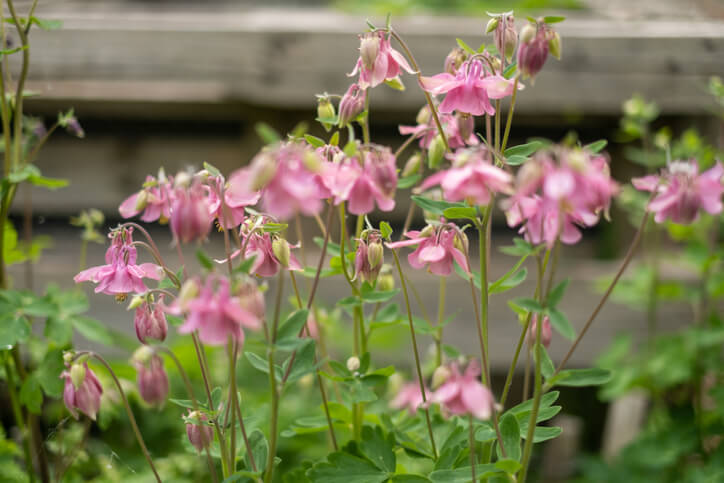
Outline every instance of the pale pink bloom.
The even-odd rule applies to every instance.
[[[147,176],[143,189],[127,198],[119,207],[119,211],[122,217],[129,218],[137,215],[138,213],[143,212],[140,219],[145,222],[152,222],[158,220],[165,221],[170,218],[172,191],[172,179],[167,177],[161,172],[158,179],[151,176]]]
[[[202,342],[212,345],[222,345],[228,342],[230,336],[241,344],[244,339],[243,328],[256,329],[261,328],[261,321],[255,314],[243,307],[238,296],[231,293],[229,279],[211,273],[206,279],[197,296],[188,301],[179,302],[178,299],[166,309],[170,314],[186,316],[186,320],[179,328],[179,332],[185,334],[197,331]]]
[[[81,272],[73,278],[76,283],[88,281],[98,284],[95,289],[95,293],[103,293],[123,298],[129,293],[141,293],[147,290],[142,278],[150,278],[159,281],[163,275],[163,269],[157,265],[150,263],[136,265],[137,253],[136,247],[132,245],[132,227],[111,232],[112,243],[106,253],[106,265],[89,268]]]
[[[552,329],[549,316],[544,316],[541,328],[541,343],[546,349],[550,346],[552,339]],[[537,337],[537,332],[538,314],[534,314],[527,334],[527,342],[530,348],[534,348]]]
[[[146,344],[148,339],[153,339],[163,343],[167,335],[168,326],[164,311],[161,304],[154,304],[150,305],[145,301],[141,306],[136,309],[134,320],[135,331],[138,338],[141,343]]]
[[[327,164],[322,178],[325,185],[334,197],[335,205],[347,200],[349,212],[356,215],[367,214],[374,210],[375,202],[381,211],[391,211],[395,205],[394,197],[397,185],[397,176],[395,158],[388,148],[379,146],[373,146],[364,152],[364,165],[362,166],[357,158],[346,158],[336,163]]]
[[[378,232],[373,232],[364,237],[357,240],[357,249],[355,255],[355,272],[353,280],[360,279],[371,284],[375,283],[382,267],[384,260],[384,250],[381,237]]]
[[[217,220],[220,226],[227,230],[232,229],[238,226],[243,222],[245,215],[245,207],[253,205],[259,201],[261,193],[257,192],[247,192],[246,189],[248,183],[244,178],[248,173],[242,169],[234,172],[230,177],[227,184],[222,176],[214,177],[210,177],[207,181],[210,188],[208,199],[210,215]],[[223,193],[224,202],[222,205],[220,193]]]
[[[187,437],[192,445],[200,452],[205,448],[209,446],[213,440],[213,431],[212,427],[205,423],[208,419],[204,414],[195,411],[189,413],[187,417],[186,428]]]
[[[547,59],[549,54],[549,43],[553,35],[555,35],[554,31],[544,24],[543,25],[529,26],[523,28],[536,28],[535,34],[528,38],[522,34],[520,38],[520,43],[518,47],[517,61],[518,69],[524,76],[533,78],[541,70]]]
[[[170,226],[176,240],[182,243],[205,240],[210,230],[213,219],[211,212],[211,208],[207,192],[199,182],[193,180],[189,188],[175,187],[171,211]]]
[[[474,123],[474,119],[470,116],[461,121],[461,115],[444,114],[440,113],[439,118],[448,142],[449,148],[454,149],[468,145],[475,145],[479,144],[478,138],[470,128],[470,133],[462,133],[460,129],[461,123]],[[438,134],[437,126],[432,116],[428,116],[426,122],[413,126],[399,125],[399,134],[406,135],[414,134],[420,139],[419,143],[420,147],[427,149],[432,141]]]
[[[438,172],[427,178],[419,188],[420,192],[439,184],[443,191],[444,199],[448,201],[466,201],[478,205],[486,205],[490,202],[492,193],[511,193],[512,176],[503,170],[491,164],[487,159],[487,151],[482,148],[474,148],[470,149],[460,149],[453,155],[453,166],[449,169]]]
[[[364,111],[366,99],[366,90],[362,88],[357,84],[352,84],[348,89],[342,98],[339,103],[339,115],[338,122],[340,127],[344,127],[359,116]]]
[[[450,377],[430,397],[430,402],[441,404],[444,409],[455,415],[467,415],[471,414],[476,418],[484,420],[489,419],[492,415],[495,403],[493,395],[489,389],[480,382],[479,378],[480,370],[476,363],[470,363],[462,375],[457,364],[451,364]]]
[[[648,205],[648,210],[655,213],[655,221],[662,224],[667,218],[675,223],[688,224],[696,220],[701,209],[713,215],[723,212],[722,193],[724,193],[724,166],[719,161],[710,169],[700,174],[697,160],[686,161],[676,161],[671,163],[660,176],[652,175],[632,180],[634,186],[638,189],[657,193]]]
[[[535,245],[545,242],[548,248],[552,247],[557,239],[566,244],[574,244],[581,240],[582,234],[576,225],[587,226],[594,226],[599,218],[595,215],[576,213],[568,213],[561,209],[561,205],[557,201],[543,198],[537,195],[529,197],[521,197],[510,200],[506,214],[508,225],[512,227],[522,223],[519,233],[524,234],[525,239]]]
[[[169,383],[167,374],[163,366],[163,360],[154,353],[146,363],[139,361],[135,362],[137,373],[137,382],[139,394],[144,401],[150,405],[159,406],[165,402],[169,392]]]
[[[83,362],[84,376],[76,387],[71,376],[72,369],[63,371],[60,376],[65,381],[63,398],[66,407],[73,417],[77,420],[79,416],[77,411],[84,413],[90,418],[95,421],[100,406],[101,398],[103,391],[101,384],[93,371],[88,367],[87,363]]]
[[[252,231],[250,234],[245,234],[242,230],[242,247],[245,247],[244,260],[254,256],[255,258],[251,267],[249,273],[264,277],[271,277],[277,274],[279,270],[283,266],[280,261],[274,253],[272,245],[272,235],[267,232]],[[296,257],[290,253],[289,265],[288,270],[302,270],[302,266]],[[240,253],[238,249],[232,255],[232,259]],[[299,245],[290,245],[290,248],[297,248]]]
[[[391,249],[407,246],[418,245],[417,249],[408,255],[408,260],[411,266],[418,269],[427,266],[428,271],[436,275],[447,276],[452,272],[453,262],[457,262],[460,267],[469,274],[467,259],[461,248],[464,248],[463,236],[458,227],[452,223],[448,223],[436,226],[430,225],[424,231],[409,231],[404,235],[410,239],[386,244]]]
[[[319,335],[319,325],[312,311],[310,311],[307,319],[306,326],[306,330],[304,334],[306,336],[308,336],[314,339],[318,339]]]
[[[397,409],[407,409],[410,414],[414,414],[423,403],[422,393],[419,384],[415,383],[406,383],[401,389],[395,397],[395,398],[390,401],[390,407]],[[428,391],[426,388],[426,394]]]
[[[381,31],[367,33],[361,36],[360,56],[353,71],[347,75],[352,76],[359,74],[359,84],[362,89],[366,89],[370,87],[375,87],[385,81],[397,79],[400,73],[400,68],[412,74],[414,72],[403,55],[391,47],[389,38]]]
[[[490,99],[499,99],[512,94],[513,88],[513,81],[496,74],[486,76],[482,60],[475,58],[465,62],[454,76],[448,73],[441,73],[431,77],[422,77],[420,81],[422,88],[435,95],[446,94],[445,98],[438,109],[443,113],[450,113],[454,111],[479,116],[486,113],[491,115],[495,115],[495,110],[491,104]]]
[[[322,161],[314,150],[305,145],[289,143],[270,148],[266,148],[253,159],[246,175],[248,185],[244,192],[252,192],[263,187],[261,198],[263,211],[283,220],[289,219],[297,213],[308,215],[318,214],[323,206],[322,200],[330,195],[323,185],[318,173],[321,169]]]

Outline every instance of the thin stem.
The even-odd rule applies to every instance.
[[[106,369],[112,378],[118,390],[127,413],[133,430],[139,445],[156,479],[159,483],[162,481],[159,476],[152,459],[149,453],[137,424],[133,413],[131,409],[124,391],[121,384],[111,366],[101,356],[94,352],[88,351],[85,351],[77,353],[76,358],[80,355],[84,355],[85,354],[98,360]]]
[[[10,118],[10,114],[7,103],[7,89],[5,81],[5,70],[7,66],[4,60],[9,56],[5,56],[1,65],[0,63],[0,96],[0,111],[2,118],[2,125],[4,144],[4,174],[6,178],[10,172],[11,156],[11,141]],[[4,9],[0,9],[0,41],[3,49],[7,48]]]
[[[524,380],[522,400],[525,401],[527,400],[529,395],[530,381],[530,365],[531,359],[530,355],[531,351],[526,351],[526,360],[524,368],[525,372],[524,376]]]
[[[409,136],[398,148],[395,152],[394,154],[394,158],[397,159],[406,148],[417,138],[418,134],[417,133]]]
[[[491,207],[487,207],[482,224],[478,222],[479,244],[480,270],[481,278],[481,319],[482,337],[484,348],[484,353],[489,355],[488,326],[488,314],[489,304],[488,281],[487,251],[488,241],[488,234],[486,228],[490,221],[491,211]],[[489,366],[485,376],[489,382],[490,380]]]
[[[407,289],[407,287],[396,250],[391,249],[399,275],[405,301],[412,342],[417,373],[425,414],[428,431],[434,458],[437,461],[437,452],[432,427],[429,411],[425,389],[422,373],[412,316]]]
[[[193,391],[193,387],[189,378],[181,363],[173,352],[166,347],[158,345],[160,346],[154,346],[154,350],[161,351],[170,357],[176,366],[178,371],[181,376],[195,411],[199,411],[199,407],[197,399],[196,399]],[[211,457],[209,448],[206,444],[205,449],[207,464],[211,473],[214,482],[218,482],[218,477],[215,466]]]
[[[232,337],[229,335],[228,347],[230,382],[229,396],[227,403],[227,409],[231,407],[230,429],[231,433],[229,439],[229,454],[230,470],[232,474],[236,471],[236,412],[234,408],[234,400],[238,398],[236,380],[236,363],[237,349]],[[248,445],[247,441],[247,449],[251,455]]]
[[[19,402],[14,376],[14,372],[8,361],[8,355],[4,353],[4,363],[7,381],[7,386],[13,414],[22,437],[22,441],[26,471],[31,483],[35,481],[36,476],[33,466],[33,462],[29,437],[27,433],[25,422],[22,412],[22,408]]]
[[[279,398],[279,389],[277,385],[276,379],[274,357],[277,329],[280,316],[284,277],[284,271],[280,269],[278,279],[273,321],[272,329],[268,331],[270,335],[269,342],[269,346],[267,350],[267,357],[269,369],[269,382],[271,397],[270,441],[264,481],[268,483],[272,482],[274,467],[274,461],[276,453],[278,426]]]
[[[541,370],[542,346],[541,339],[542,323],[536,324],[535,365],[534,392],[533,404],[530,416],[528,430],[522,458],[521,462],[522,466],[518,481],[525,482],[526,480],[532,449],[541,397],[542,391],[542,379]]]
[[[23,95],[24,85],[27,77],[29,66],[30,52],[26,30],[23,26],[15,10],[14,5],[12,0],[7,0],[8,9],[15,24],[17,32],[21,42],[22,50],[22,63],[21,72],[17,82],[15,98],[15,108],[13,117],[14,149],[13,153],[14,163],[17,168],[20,161],[23,135],[22,131],[23,109]],[[31,23],[28,22],[28,28]]]
[[[472,481],[475,483],[477,480],[475,470],[476,461],[475,454],[476,453],[475,448],[474,428],[472,412],[469,416],[469,447],[470,455],[471,471]]]
[[[495,100],[496,108],[495,106],[496,112],[494,117],[495,119],[495,148],[498,152],[500,149],[500,141],[501,127],[500,104],[501,104],[500,100]]]
[[[617,283],[629,264],[641,239],[641,237],[649,217],[649,212],[647,211],[642,220],[620,268],[604,294],[569,350],[555,371],[551,378],[555,377],[565,366],[578,345],[580,341],[592,324],[600,311],[608,299]]]
[[[439,117],[436,106],[435,106],[429,93],[423,89],[423,93],[430,109],[437,128],[438,132],[441,137],[446,150],[449,150],[449,144],[441,123]],[[390,27],[389,31],[392,37],[396,39],[406,54],[415,71],[419,82],[421,81],[422,75],[418,65],[412,53],[402,38]]]
[[[439,285],[438,304],[437,325],[435,339],[435,350],[436,348],[435,359],[436,367],[441,365],[442,361],[442,345],[443,327],[445,307],[446,289],[446,283],[447,277],[440,276]]]
[[[512,123],[518,88],[519,76],[516,76],[514,81],[513,90],[510,107],[507,116],[506,124],[502,142],[500,148],[500,153],[504,152],[507,146],[508,138],[510,131]]]
[[[370,138],[369,115],[370,97],[371,89],[367,89],[365,97],[365,102],[364,106],[365,112],[364,120],[361,124],[363,133],[363,142],[366,146],[370,144]]]
[[[45,144],[50,137],[59,126],[58,121],[52,125],[50,129],[48,129],[44,136],[38,141],[31,152],[25,157],[25,162],[32,162],[35,158],[40,150]]]

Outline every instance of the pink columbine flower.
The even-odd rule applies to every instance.
[[[454,223],[428,225],[423,231],[409,231],[404,235],[410,239],[386,244],[391,249],[407,246],[418,245],[417,249],[408,255],[408,260],[411,266],[418,269],[426,266],[431,273],[442,276],[447,276],[452,272],[453,262],[457,262],[465,272],[469,273],[467,258],[463,250],[466,250],[467,241],[465,236]]]
[[[492,393],[486,386],[482,385],[479,379],[480,369],[476,363],[470,363],[462,376],[456,363],[450,366],[450,377],[430,397],[431,402],[440,404],[453,415],[466,415],[470,414],[479,419],[485,420],[490,418],[494,409],[495,401]]]
[[[696,220],[701,209],[713,215],[723,212],[722,193],[724,193],[724,166],[719,161],[710,169],[700,174],[697,160],[689,161],[675,161],[670,163],[660,176],[653,175],[632,179],[635,188],[656,193],[650,202],[647,209],[655,214],[655,221],[662,224],[667,218],[675,223],[688,224]]]
[[[185,243],[204,240],[209,233],[213,219],[211,213],[211,208],[207,192],[198,180],[190,180],[187,186],[180,182],[182,175],[176,175],[177,185],[174,190],[171,212],[170,226],[175,238],[178,242]],[[182,178],[187,178],[187,175]]]
[[[264,277],[271,277],[277,274],[280,268],[286,268],[290,270],[302,270],[302,266],[296,257],[290,251],[288,255],[288,260],[280,260],[274,250],[274,238],[276,236],[255,227],[264,223],[263,218],[259,218],[253,223],[242,225],[241,235],[242,245],[245,249],[244,254],[244,259],[255,257],[249,273]],[[232,255],[232,259],[240,253],[238,249]],[[297,245],[292,245],[286,244],[291,248],[297,248]]]
[[[133,217],[142,212],[141,220],[145,222],[152,222],[158,220],[165,223],[170,217],[172,190],[172,179],[165,176],[164,171],[160,169],[158,179],[148,175],[142,189],[129,197],[119,206],[119,211],[122,217],[127,218]]]
[[[439,119],[448,142],[449,148],[454,149],[468,145],[476,145],[480,142],[473,132],[474,120],[473,116],[444,114],[440,113]],[[401,135],[409,135],[414,134],[419,140],[420,147],[428,149],[432,141],[439,133],[435,122],[430,113],[428,106],[424,106],[421,110],[417,118],[418,124],[415,126],[399,125],[399,131]]]
[[[389,38],[381,31],[367,33],[361,36],[360,56],[353,71],[347,75],[352,76],[359,74],[359,84],[362,89],[366,89],[370,87],[375,87],[383,82],[396,80],[400,73],[400,67],[411,74],[415,72],[401,53],[391,47]]]
[[[116,296],[119,301],[125,300],[128,293],[141,293],[147,290],[142,278],[150,278],[159,281],[163,275],[163,269],[157,265],[149,263],[136,265],[137,253],[136,247],[132,245],[132,227],[127,228],[112,231],[109,236],[113,240],[105,255],[106,265],[89,268],[81,272],[73,278],[76,283],[88,281],[98,284],[95,289],[95,293],[103,293]]]
[[[438,109],[443,113],[450,113],[454,111],[479,116],[486,113],[491,115],[495,114],[495,110],[491,104],[490,99],[499,99],[510,95],[513,90],[513,81],[496,74],[486,76],[482,60],[478,58],[474,58],[465,62],[454,76],[448,73],[441,73],[431,77],[422,77],[420,83],[425,90],[435,95],[446,94],[445,98]]]
[[[472,204],[481,205],[486,205],[490,202],[492,193],[512,193],[512,176],[503,170],[491,164],[488,159],[487,149],[483,148],[472,148],[470,149],[460,149],[454,153],[452,167],[434,174],[426,179],[419,187],[420,192],[436,185],[441,186],[445,200],[450,201],[466,201]]]
[[[191,411],[186,417],[186,430],[187,436],[190,442],[196,449],[199,452],[210,445],[213,440],[213,428],[205,423],[208,419],[203,413],[196,411]]]
[[[388,148],[380,146],[372,146],[363,153],[364,164],[360,165],[358,158],[346,158],[337,163],[330,163],[325,166],[323,181],[333,196],[336,204],[347,201],[349,212],[356,215],[367,214],[374,210],[375,204],[383,211],[391,211],[395,205],[394,198],[398,181],[397,177],[395,157]]]
[[[244,179],[248,173],[242,169],[232,173],[227,184],[222,176],[211,177],[206,181],[210,189],[208,196],[209,212],[212,218],[216,219],[221,227],[228,230],[233,229],[240,225],[244,220],[246,207],[256,204],[259,200],[261,193],[247,191],[248,182]],[[223,204],[221,201],[223,192]]]
[[[541,343],[546,349],[550,346],[552,339],[552,329],[549,316],[544,316],[541,328]],[[537,337],[537,326],[539,317],[538,314],[534,314],[527,334],[527,343],[530,348],[534,348]]]
[[[149,338],[160,342],[164,341],[167,335],[168,327],[167,320],[161,303],[155,304],[150,304],[144,301],[141,306],[136,309],[134,320],[135,331],[138,338],[141,343],[146,344]]]
[[[405,384],[396,395],[395,398],[390,401],[390,407],[397,409],[407,409],[410,414],[414,414],[423,403],[422,393],[419,384],[410,382]],[[428,391],[426,388],[426,394]]]
[[[154,406],[161,406],[165,402],[169,392],[169,383],[167,374],[164,368],[162,359],[156,354],[150,354],[149,356],[140,358],[134,357],[134,363],[137,373],[137,383],[140,396],[147,403]]]
[[[78,411],[82,412],[95,421],[100,406],[101,398],[103,391],[101,384],[93,371],[88,366],[86,361],[82,364],[76,363],[69,367],[69,370],[63,371],[60,376],[65,380],[63,399],[66,407],[71,414],[76,420],[79,418]]]
[[[539,23],[535,24],[528,24],[524,26],[520,33],[520,42],[518,48],[517,63],[519,71],[526,77],[534,78],[544,65],[550,53],[559,58],[560,58],[560,38],[556,32],[549,26],[544,23]]]
[[[222,345],[228,342],[228,338],[232,337],[241,344],[244,339],[243,328],[256,329],[261,328],[261,322],[256,315],[242,306],[241,301],[237,295],[231,293],[231,285],[228,279],[211,273],[206,279],[202,286],[198,280],[194,281],[196,287],[190,290],[193,296],[183,301],[181,296],[165,309],[174,315],[185,315],[186,320],[179,328],[179,332],[185,334],[197,331],[202,342],[212,345]]]
[[[384,262],[384,250],[381,235],[375,230],[364,235],[357,242],[357,249],[355,255],[355,274],[353,280],[360,279],[371,284],[375,283]]]
[[[366,98],[366,90],[355,83],[350,86],[340,101],[339,106],[339,114],[338,123],[340,127],[344,127],[359,116],[364,111]]]

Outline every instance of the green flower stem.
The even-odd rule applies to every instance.
[[[176,366],[178,371],[181,376],[193,407],[195,411],[199,411],[199,407],[197,399],[195,397],[192,384],[187,374],[182,365],[174,353],[169,349],[163,346],[157,345],[159,346],[154,346],[154,350],[163,352],[173,361]],[[205,449],[207,463],[214,482],[218,482],[218,477],[215,466],[211,457],[209,448],[207,445]]]
[[[490,222],[492,209],[489,205],[485,212],[483,220],[476,223],[479,236],[479,251],[480,263],[481,285],[481,317],[482,339],[483,346],[481,351],[487,356],[489,353],[488,327],[489,298],[488,287],[488,266],[487,259],[489,239],[487,227]],[[483,376],[483,382],[490,381],[489,365]]]
[[[129,419],[130,423],[139,445],[158,483],[162,481],[158,474],[152,459],[149,453],[137,424],[133,413],[131,409],[124,391],[121,384],[111,366],[107,363],[103,357],[96,353],[91,351],[81,351],[76,354],[76,360],[79,356],[86,355],[94,358],[104,366],[112,378],[118,390]]]
[[[6,64],[4,60],[0,66],[0,112],[2,120],[2,126],[4,145],[4,176],[7,177],[9,175],[11,166],[11,144],[10,113],[7,102],[7,89],[5,81],[5,74]],[[5,48],[7,36],[6,34],[5,23],[4,9],[0,9],[0,44]]]
[[[518,480],[519,482],[524,483],[526,480],[530,458],[532,450],[536,426],[542,391],[542,380],[541,369],[542,347],[541,340],[542,322],[536,325],[536,338],[535,351],[536,355],[535,366],[535,376],[533,404],[530,416],[528,430],[521,463],[522,467]]]
[[[369,117],[370,97],[371,89],[367,89],[365,97],[365,106],[364,104],[365,114],[364,119],[362,123],[361,122],[362,127],[363,137],[363,142],[366,146],[370,144],[370,136]]]
[[[434,340],[435,344],[435,366],[437,367],[442,364],[442,346],[443,326],[445,309],[446,289],[446,283],[447,277],[441,276],[439,284],[438,307],[437,327]]]
[[[506,124],[502,142],[500,148],[500,152],[502,153],[506,150],[509,135],[512,123],[518,88],[519,76],[516,76],[514,81],[512,97],[511,98],[511,102],[507,116]]]
[[[7,0],[8,9],[13,20],[16,26],[17,33],[22,47],[22,63],[20,75],[17,82],[15,98],[15,106],[13,118],[13,140],[14,144],[13,149],[13,162],[15,167],[18,167],[21,159],[22,149],[22,141],[23,135],[22,131],[23,109],[23,91],[29,68],[30,52],[27,33],[31,23],[27,21],[27,27],[23,27],[23,24],[16,12],[14,7],[13,0]],[[35,5],[32,5],[31,11],[35,10]],[[37,4],[37,0],[33,2]]]
[[[476,453],[475,448],[474,428],[472,412],[469,416],[469,447],[471,470],[472,482],[476,483],[477,482],[475,470],[476,461],[475,454]]]
[[[413,322],[412,314],[409,301],[409,297],[405,280],[396,250],[391,249],[402,287],[407,313],[412,342],[416,368],[423,404],[430,441],[434,458],[436,461],[438,456],[429,412],[427,405],[427,398],[424,384],[416,338]]]
[[[236,379],[236,360],[237,352],[236,347],[231,336],[229,336],[228,349],[229,362],[230,386],[229,395],[227,403],[227,409],[231,407],[230,416],[229,458],[230,466],[231,475],[236,471],[236,412],[234,409],[234,400],[238,398]],[[247,440],[247,449],[249,449]]]
[[[501,124],[501,120],[500,109],[501,101],[496,99],[495,106],[496,112],[494,116],[495,122],[495,139],[494,137],[496,151],[500,151],[500,144]]]
[[[270,443],[264,478],[265,483],[270,483],[273,477],[274,465],[278,433],[279,391],[276,380],[274,357],[277,330],[280,316],[283,289],[284,279],[284,270],[279,271],[273,319],[273,326],[268,330],[269,336],[269,345],[267,349],[267,356],[269,371],[269,385],[271,397]]]
[[[14,369],[10,366],[8,358],[8,352],[4,351],[3,356],[5,369],[7,380],[7,387],[13,414],[22,437],[22,442],[26,471],[31,483],[35,481],[36,476],[34,471],[30,441],[18,396],[16,389],[16,385],[14,375]]]

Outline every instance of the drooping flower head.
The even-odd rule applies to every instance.
[[[94,292],[115,295],[119,301],[124,301],[128,293],[141,293],[147,290],[142,278],[150,278],[159,281],[163,275],[163,269],[157,265],[149,263],[136,264],[137,250],[133,243],[132,235],[133,227],[125,227],[121,229],[111,231],[109,235],[112,241],[105,255],[106,265],[89,268],[77,274],[74,278],[75,283],[90,281],[97,284]]]
[[[163,343],[167,335],[168,327],[166,316],[162,308],[162,303],[156,303],[144,301],[141,306],[137,307],[135,312],[134,323],[135,331],[138,338],[141,343],[146,344],[150,338]]]
[[[202,342],[212,345],[222,345],[228,342],[230,336],[241,344],[244,340],[243,328],[256,329],[261,328],[261,321],[256,315],[242,305],[242,301],[236,292],[232,292],[231,282],[226,278],[216,274],[209,274],[203,282],[198,279],[190,279],[182,288],[180,296],[165,310],[174,315],[185,315],[185,321],[179,328],[179,332],[185,334],[197,331]]]
[[[426,179],[419,188],[422,192],[433,186],[440,185],[442,189],[445,200],[450,201],[466,201],[471,204],[478,205],[486,205],[490,203],[491,195],[495,193],[505,193],[510,194],[512,189],[512,176],[503,170],[491,164],[487,148],[481,147],[459,149],[452,155],[452,167],[434,174]]]
[[[190,411],[188,415],[185,418],[187,436],[190,442],[196,449],[199,452],[210,445],[213,440],[213,428],[207,424],[208,418],[206,415],[198,411]]]
[[[491,104],[489,99],[500,99],[513,93],[513,81],[505,78],[497,74],[489,75],[480,57],[473,57],[462,64],[455,75],[444,72],[431,77],[422,77],[420,83],[425,90],[435,95],[446,94],[445,98],[440,105],[439,110],[443,113],[451,113],[455,111],[472,115],[479,116],[486,113],[491,115],[495,114],[495,110]]]
[[[79,416],[78,411],[82,412],[95,421],[100,406],[101,398],[103,391],[101,384],[93,371],[88,366],[86,361],[82,363],[76,363],[67,366],[68,370],[63,371],[60,376],[65,381],[63,398],[66,407],[73,417],[77,420]]]
[[[557,239],[566,244],[573,244],[579,241],[582,235],[578,227],[591,227],[598,223],[601,213],[607,213],[612,198],[618,191],[618,184],[611,179],[609,166],[606,157],[579,147],[555,146],[539,151],[519,169],[516,178],[515,194],[502,203],[510,227],[521,226],[520,231],[529,242],[536,244],[545,242],[551,248]]]
[[[656,193],[649,203],[647,209],[655,214],[655,222],[661,223],[668,219],[675,223],[688,224],[696,220],[702,210],[714,215],[722,212],[722,193],[724,193],[724,166],[718,160],[715,165],[708,170],[700,174],[697,160],[675,161],[670,163],[659,176],[653,175],[632,179],[635,188]]]
[[[261,196],[260,192],[251,192],[247,191],[248,182],[244,178],[248,173],[243,170],[238,170],[231,174],[228,182],[220,175],[207,177],[206,183],[209,188],[208,200],[209,206],[209,212],[212,218],[217,220],[220,227],[228,230],[236,228],[243,222],[245,215],[245,207],[256,204]]]
[[[411,266],[418,269],[426,267],[431,273],[442,276],[450,275],[455,261],[465,272],[470,273],[465,253],[467,249],[467,238],[461,230],[453,223],[429,225],[421,231],[409,231],[404,235],[410,239],[385,244],[392,249],[407,246],[417,245],[417,249],[408,255],[408,260]]]
[[[409,382],[409,383],[404,384],[394,398],[390,402],[390,407],[394,409],[407,409],[410,414],[414,414],[423,403],[422,393],[418,383]]]
[[[499,53],[504,54],[508,62],[511,62],[517,44],[518,36],[515,27],[514,16],[511,14],[502,14],[498,19],[494,32],[494,39],[495,45]]]
[[[354,120],[364,111],[366,98],[366,90],[361,88],[359,84],[354,83],[350,85],[348,89],[340,101],[339,106],[339,113],[338,123],[341,129]]]
[[[264,216],[259,216],[248,220],[242,225],[240,233],[245,260],[254,256],[254,261],[248,273],[264,277],[271,277],[277,274],[280,268],[285,268],[291,270],[302,270],[301,264],[291,251],[292,247],[297,249],[298,245],[292,245],[280,238],[278,234],[264,231],[263,227],[270,219]],[[284,250],[279,247],[280,243],[284,243]],[[238,249],[232,256],[238,255]]]
[[[541,328],[541,343],[546,349],[550,346],[552,339],[552,329],[549,316],[544,316]],[[537,326],[539,318],[539,314],[533,314],[527,337],[527,341],[529,348],[534,348],[537,337]]]
[[[542,20],[540,20],[534,24],[527,24],[522,28],[520,33],[517,60],[518,68],[524,77],[534,78],[542,68],[548,57],[549,53],[560,60],[561,52],[561,42],[559,34]]]
[[[479,379],[480,369],[476,362],[471,362],[461,375],[459,366],[454,363],[450,365],[450,377],[430,396],[430,401],[442,405],[443,409],[454,415],[471,415],[478,419],[487,420],[492,416],[495,404],[493,395],[487,387],[481,384]]]
[[[165,402],[169,392],[169,383],[167,374],[163,366],[163,360],[147,346],[141,346],[134,354],[132,360],[137,372],[137,381],[139,394],[144,401],[149,404],[155,406],[161,406]]]
[[[375,31],[360,35],[360,56],[353,71],[347,75],[352,76],[359,74],[359,86],[363,89],[376,86],[386,81],[399,81],[400,67],[409,73],[415,73],[403,55],[391,47],[389,37],[382,31]]]
[[[355,255],[355,274],[353,280],[360,279],[371,284],[375,283],[384,262],[384,249],[379,231],[375,230],[364,230],[357,242],[357,249]]]
[[[372,212],[376,204],[383,211],[391,211],[395,205],[394,197],[397,185],[396,160],[389,148],[373,145],[366,147],[354,157],[345,157],[333,163],[326,164],[323,176],[323,182],[334,198],[335,205],[345,201],[348,205],[348,212],[357,215],[362,215]]]
[[[148,176],[141,190],[127,198],[119,207],[119,211],[122,217],[127,218],[133,217],[142,212],[141,220],[147,222],[152,222],[158,220],[165,223],[170,218],[172,194],[173,179],[165,175],[164,170],[160,168],[158,177]]]
[[[211,205],[208,194],[208,190],[202,185],[200,180],[195,176],[183,172],[178,174],[175,178],[171,211],[170,226],[176,242],[187,243],[205,240],[209,232],[213,219]]]
[[[462,114],[453,115],[440,113],[439,119],[448,142],[449,147],[453,149],[469,145],[476,145],[480,143],[474,132],[474,117]],[[430,112],[429,106],[425,105],[420,110],[416,120],[417,126],[399,125],[399,131],[401,135],[409,135],[414,134],[419,140],[419,144],[421,148],[429,149],[432,142],[439,134],[436,123]]]

